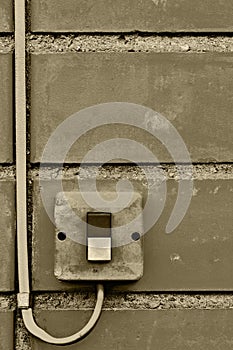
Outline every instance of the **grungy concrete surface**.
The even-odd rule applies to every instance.
[[[0,5],[0,32],[12,32],[14,27],[13,22],[13,1],[9,0],[1,0]]]
[[[84,339],[80,342],[69,346],[65,346],[64,349],[79,350],[87,350],[91,349],[96,350],[102,349],[106,350],[110,349],[129,350],[133,349],[152,350],[156,349],[163,350],[173,349],[176,350],[196,350],[198,349],[217,350],[221,349],[228,350],[232,349],[233,343],[233,338],[232,311],[220,310],[153,310],[122,310],[118,311],[104,311],[98,323],[92,332]],[[64,336],[75,332],[83,326],[90,316],[90,311],[38,311],[36,315],[39,324],[56,336]],[[42,343],[34,338],[32,350],[47,350],[58,349],[59,347]]]
[[[31,90],[31,162],[40,162],[43,150],[51,134],[61,122],[74,113],[84,108],[99,104],[113,101],[134,103],[148,107],[162,114],[174,125],[186,144],[193,162],[229,162],[233,160],[233,145],[232,138],[233,128],[231,112],[233,107],[232,94],[233,83],[231,78],[233,58],[232,54],[209,53],[204,54],[158,53],[69,53],[61,54],[32,55]],[[173,162],[165,148],[150,134],[128,125],[116,128],[111,125],[107,125],[91,130],[75,142],[67,156],[65,162],[70,163],[80,163],[85,154],[97,144],[111,138],[122,137],[132,139],[144,145],[156,155],[160,162]],[[143,157],[137,161],[145,161]]]
[[[0,292],[13,291],[15,288],[15,230],[16,226],[15,219],[15,182],[12,180],[0,180],[0,199],[2,204],[2,208],[0,214],[0,255],[1,259],[0,280]]]
[[[0,350],[14,350],[14,316],[13,311],[3,311],[5,312],[0,312]]]
[[[9,54],[0,54],[0,82],[1,80],[0,89],[0,106],[1,104],[0,115],[1,124],[0,133],[0,163],[11,163],[13,160],[13,70],[13,59],[12,54],[8,53]]]
[[[72,0],[66,0],[66,2],[59,0],[31,0],[32,27],[32,31],[37,32],[130,32],[134,31],[153,32],[232,32],[232,19],[233,5],[231,0],[205,0],[207,1],[197,0],[194,2],[191,0],[174,0],[170,1],[164,0],[101,0],[97,1],[93,0],[84,0],[80,1]]]
[[[32,303],[36,320],[49,331],[60,336],[76,330],[86,322],[95,304],[94,285],[70,285],[56,280],[53,274],[53,259],[54,247],[50,240],[55,230],[42,209],[38,188],[38,166],[28,159],[38,162],[46,139],[58,123],[70,113],[93,103],[126,98],[156,108],[172,121],[185,140],[195,161],[193,201],[185,219],[170,238],[163,233],[176,197],[178,176],[176,167],[172,164],[162,164],[168,180],[168,197],[165,210],[159,222],[146,238],[145,276],[136,284],[107,285],[104,303],[104,310],[99,323],[91,334],[80,343],[73,345],[68,349],[108,349],[117,347],[122,350],[135,349],[204,349],[225,350],[232,349],[232,311],[233,307],[232,260],[232,183],[233,179],[232,108],[232,54],[233,50],[232,25],[232,0],[209,0],[205,1],[177,0],[121,0],[117,1],[71,0],[26,0],[27,37],[26,50],[32,57],[32,65],[28,54],[27,63],[28,187],[28,217],[29,263],[32,268],[32,280],[33,284]],[[0,196],[2,200],[0,242],[0,350],[40,350],[55,348],[38,341],[28,334],[18,309],[14,318],[18,286],[15,277],[15,256],[14,177],[15,171],[13,146],[14,122],[12,97],[14,82],[12,75],[14,42],[13,27],[13,5],[11,0],[0,0],[0,121]],[[114,166],[105,167],[99,171],[109,190],[109,178],[116,182],[123,175],[132,180],[138,189],[146,187],[145,175],[134,166]],[[80,170],[74,166],[65,166],[63,171],[54,170],[53,176],[58,178],[64,175],[67,189],[76,186],[73,180]],[[88,167],[82,179],[93,176],[95,168]],[[98,131],[88,136],[95,142],[103,133]],[[156,151],[163,151],[159,145],[154,145]],[[71,159],[78,161],[74,151]],[[81,150],[85,153],[85,138]],[[168,159],[166,153],[161,153],[163,159]],[[45,169],[43,178],[49,180]]]
[[[230,261],[232,245],[231,235],[232,221],[231,209],[233,204],[233,196],[232,179],[228,179],[194,180],[193,197],[189,208],[182,222],[171,235],[165,235],[165,228],[177,196],[177,183],[175,179],[167,181],[167,199],[166,206],[158,222],[145,237],[144,255],[145,259],[144,274],[141,280],[135,283],[109,285],[109,289],[133,291],[148,291],[213,290],[232,290],[233,286],[230,277],[233,272]],[[53,276],[54,233],[55,229],[44,210],[39,193],[38,180],[35,179],[33,193],[33,259],[32,263],[33,271],[33,290],[71,290],[75,288],[75,284],[61,283]],[[147,192],[147,184],[140,174],[135,178],[136,173],[124,172],[122,167],[120,172],[116,171],[118,176],[125,177],[133,183],[135,189],[143,194],[144,200]],[[107,171],[99,177],[98,189],[115,191],[117,178]],[[77,176],[77,171],[74,171],[75,176],[63,181],[64,191],[73,191],[78,189]],[[54,206],[54,200],[56,192],[51,195],[49,207],[52,213]],[[112,166],[112,174],[116,168]],[[153,170],[150,174],[153,178]]]

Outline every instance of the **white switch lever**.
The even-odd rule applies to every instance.
[[[87,215],[87,260],[90,261],[102,262],[106,261],[111,261],[111,213],[99,212],[88,212]]]

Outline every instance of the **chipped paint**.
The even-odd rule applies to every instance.
[[[160,6],[164,9],[165,9],[167,4],[167,0],[152,0],[152,1],[156,6]]]
[[[193,190],[193,196],[197,196],[197,195],[200,190],[200,188],[198,188],[194,187]]]
[[[181,256],[177,253],[173,253],[174,254],[170,255],[170,258],[171,262],[182,262]]]
[[[218,186],[214,189],[213,193],[216,194],[217,194],[220,188],[220,186]]]

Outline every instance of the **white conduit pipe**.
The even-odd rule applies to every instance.
[[[37,325],[33,317],[32,307],[30,309],[30,294],[29,279],[28,256],[27,233],[27,191],[26,152],[26,96],[25,41],[25,0],[15,0],[15,98],[16,120],[16,199],[17,221],[17,244],[18,266],[19,289],[18,298],[18,306],[22,311],[22,316],[27,330],[36,337],[45,342],[58,345],[64,345],[69,344],[81,339],[90,332],[98,320],[101,313],[104,297],[104,290],[103,285],[97,284],[97,300],[95,308],[91,317],[87,324],[79,331],[75,334],[64,338],[56,338],[46,332]]]

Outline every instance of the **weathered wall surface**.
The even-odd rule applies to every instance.
[[[38,180],[39,164],[45,144],[56,127],[71,114],[94,104],[117,101],[132,102],[150,107],[165,116],[177,129],[188,147],[194,166],[194,187],[192,201],[184,219],[171,236],[165,234],[165,227],[176,199],[178,184],[177,170],[164,147],[144,133],[126,127],[118,131],[117,136],[136,139],[155,153],[161,163],[167,179],[167,201],[162,216],[145,238],[145,272],[143,278],[135,283],[107,285],[103,315],[92,333],[80,343],[65,347],[65,349],[184,349],[232,349],[233,341],[233,273],[232,262],[233,240],[232,236],[233,218],[232,214],[233,200],[233,134],[232,111],[233,71],[232,4],[230,0],[199,1],[129,0],[114,1],[32,0],[27,2],[27,44],[28,192],[28,226],[32,295],[35,318],[46,330],[60,337],[70,334],[86,323],[95,304],[94,285],[57,282],[53,274],[54,228],[43,208],[40,196]],[[37,350],[58,348],[51,345],[45,345],[27,333],[16,305],[16,295],[18,290],[15,242],[15,157],[14,126],[14,68],[13,3],[5,0],[0,3],[0,195],[2,202],[0,218],[0,350]],[[86,152],[99,142],[116,136],[116,130],[111,127],[104,127],[91,132],[74,144],[67,157],[63,172],[54,170],[54,179],[64,178],[64,185],[67,190],[76,189],[79,164]],[[112,163],[101,169],[98,180],[101,187],[108,189],[122,177],[130,180],[139,191],[145,195],[147,183],[142,172],[136,165]],[[92,178],[94,166],[86,167],[86,178]],[[153,180],[155,166],[147,163],[148,172]],[[46,167],[43,179],[48,180]],[[54,205],[53,197],[50,206]]]

